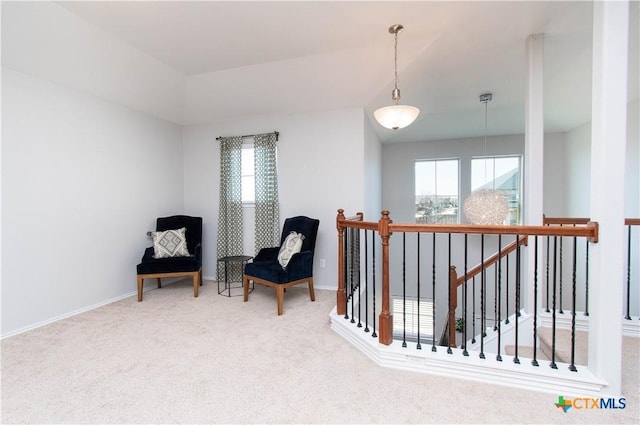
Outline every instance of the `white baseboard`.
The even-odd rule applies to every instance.
[[[394,340],[390,346],[380,345],[377,338],[373,338],[340,316],[336,315],[336,308],[330,314],[331,328],[360,350],[376,364],[380,366],[489,383],[550,393],[555,395],[560,394],[572,396],[603,396],[606,392],[606,382],[596,376],[585,367],[578,368],[578,372],[570,372],[567,366],[554,369],[533,366],[530,362],[514,363],[512,356],[504,355],[502,363],[489,358],[481,359],[476,356],[464,356],[459,348],[452,348],[453,354],[448,354],[446,347],[438,347],[436,352],[426,349],[421,350],[402,348],[400,342]]]
[[[107,300],[96,303],[49,319],[8,332],[4,334],[0,335],[0,340],[14,336],[25,332],[30,331],[49,324],[92,310],[132,296],[137,296],[137,289],[134,290]],[[183,279],[184,278],[172,278],[161,281],[163,286],[169,285]],[[155,285],[148,285],[142,292],[146,292],[155,289],[157,289]]]
[[[103,301],[89,306],[83,307],[74,311],[57,316],[22,328],[0,335],[0,339],[8,338],[52,323],[92,310],[112,303],[132,296],[137,296],[137,289],[128,293]]]

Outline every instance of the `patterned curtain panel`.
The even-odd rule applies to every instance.
[[[218,258],[234,255],[241,255],[243,248],[242,213],[241,168],[242,137],[229,137],[220,139],[220,191],[219,214],[217,242],[217,252]],[[236,263],[229,263],[228,282],[238,282],[242,280],[242,273],[241,266],[235,267]],[[217,279],[224,278],[224,263],[217,263]]]
[[[280,246],[279,212],[278,188],[276,158],[276,134],[269,133],[254,136],[255,162],[255,249],[256,253],[262,248]]]

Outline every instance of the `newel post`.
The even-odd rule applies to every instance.
[[[342,224],[345,218],[343,209],[338,209],[338,215],[337,213],[336,223],[338,234],[338,288],[336,292],[336,309],[338,315],[346,315],[346,297],[344,275],[344,228]]]
[[[455,266],[450,266],[449,275],[449,292],[450,296],[449,303],[448,325],[449,339],[449,347],[456,347],[456,340],[455,317],[455,312],[457,308],[457,272]]]
[[[390,345],[393,339],[393,319],[390,313],[390,296],[389,273],[389,240],[391,233],[389,229],[389,225],[392,221],[389,217],[389,211],[383,209],[381,218],[379,221],[379,232],[382,242],[382,308],[379,317],[379,343],[386,345]]]

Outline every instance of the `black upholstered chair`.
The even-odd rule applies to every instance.
[[[174,277],[191,277],[193,281],[194,297],[198,297],[198,290],[202,283],[202,218],[181,215],[157,218],[156,232],[186,228],[185,235],[189,256],[181,256],[165,258],[154,258],[154,246],[146,248],[140,264],[137,265],[137,279],[138,301],[142,301],[144,279],[157,278],[157,287],[161,289],[161,278]]]
[[[262,248],[252,262],[245,265],[243,281],[244,291],[244,302],[248,301],[249,285],[251,281],[255,283],[275,288],[277,295],[277,307],[278,315],[283,314],[284,290],[289,287],[307,282],[311,301],[316,301],[313,286],[313,262],[316,239],[320,220],[300,216],[285,219],[281,239],[281,247],[291,232],[301,233],[304,237],[300,251],[292,255],[286,267],[282,266],[277,258],[282,247]]]

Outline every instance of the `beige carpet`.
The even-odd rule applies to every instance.
[[[378,367],[330,329],[328,314],[335,300],[335,292],[316,290],[316,303],[309,302],[307,287],[294,287],[285,294],[284,316],[276,316],[275,291],[259,286],[246,304],[241,297],[226,298],[218,295],[215,284],[207,281],[201,289],[199,298],[193,298],[190,282],[182,282],[146,292],[142,304],[132,297],[2,341],[2,423],[421,423],[636,423],[640,421],[638,401],[638,340],[625,339],[625,383],[627,409],[618,411],[570,410],[566,413],[554,406],[558,396]]]

